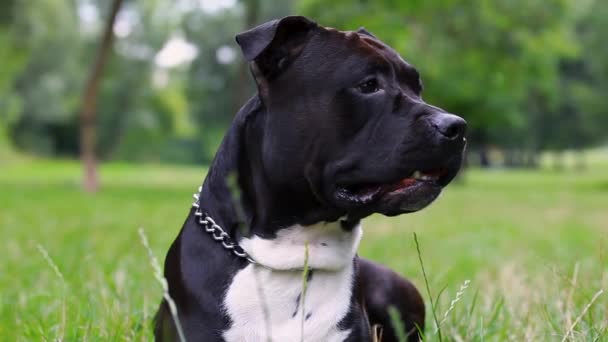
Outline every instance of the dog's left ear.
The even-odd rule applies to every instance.
[[[365,29],[364,27],[361,27],[355,32],[369,36],[375,39],[377,39],[377,37],[370,32]]]
[[[318,26],[316,23],[302,16],[289,16],[284,18],[271,21],[260,25],[247,31],[241,33],[236,36],[236,40],[240,47],[245,58],[252,63],[252,70],[259,84],[259,76],[263,77],[267,81],[275,77],[289,65],[299,54],[313,32]]]

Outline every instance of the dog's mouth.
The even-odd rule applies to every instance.
[[[363,216],[376,212],[391,216],[420,210],[427,206],[435,200],[442,190],[456,175],[460,166],[460,162],[446,167],[424,169],[406,172],[407,176],[384,182],[359,182],[336,185],[333,197],[337,204],[351,213],[356,213]]]
[[[336,193],[337,197],[350,202],[364,204],[371,202],[385,195],[397,195],[408,191],[413,188],[422,187],[438,187],[440,188],[446,184],[445,179],[448,173],[447,169],[442,168],[440,169],[422,171],[418,170],[413,172],[409,175],[395,182],[383,183],[362,183],[344,186],[338,186]]]

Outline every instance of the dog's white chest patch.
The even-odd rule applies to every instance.
[[[280,231],[276,239],[265,240],[258,237],[241,240],[241,245],[259,262],[265,266],[250,264],[236,274],[228,288],[224,302],[224,308],[232,323],[229,329],[223,333],[224,340],[228,341],[267,342],[270,335],[272,341],[342,342],[349,336],[351,330],[340,330],[338,324],[346,315],[349,309],[352,292],[354,273],[353,259],[361,236],[361,228],[357,227],[349,232],[342,231],[337,222],[339,233],[331,222],[308,227],[296,226]],[[309,259],[308,265],[312,268],[303,300],[303,284],[304,246],[308,241]],[[273,244],[278,241],[274,249],[267,244]],[[301,258],[293,254],[302,252]],[[269,266],[267,262],[275,266],[280,268]]]

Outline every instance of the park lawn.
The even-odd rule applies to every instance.
[[[608,159],[602,151],[594,155],[586,172],[469,170],[430,207],[422,212],[393,218],[374,216],[364,221],[364,236],[359,254],[385,264],[411,279],[425,296],[428,310],[426,333],[428,340],[439,341],[561,341],[569,329],[568,340],[608,341],[608,293],[600,292],[608,288]],[[0,341],[56,340],[151,340],[151,320],[161,296],[161,289],[137,230],[143,227],[153,252],[162,264],[167,249],[177,233],[192,201],[191,194],[201,182],[205,171],[202,167],[114,164],[104,165],[101,170],[103,189],[93,196],[79,191],[79,165],[73,161],[21,160],[0,164],[0,249],[4,252],[0,262]],[[414,238],[416,232],[440,330],[437,334],[430,302]],[[466,283],[460,295],[455,293]]]

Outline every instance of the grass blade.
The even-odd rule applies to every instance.
[[[300,305],[302,309],[301,326],[300,337],[301,335],[301,342],[304,342],[304,325],[306,313],[305,310],[305,300],[307,289],[308,277],[310,271],[308,267],[309,257],[309,245],[306,241],[305,245],[304,268],[302,274],[302,290],[301,301]]]
[[[405,328],[403,324],[402,318],[400,316],[399,312],[393,305],[389,306],[388,311],[391,323],[396,335],[399,342],[407,342],[407,337],[405,333]]]
[[[59,336],[55,339],[60,341],[64,340],[66,324],[67,319],[66,296],[67,284],[63,275],[59,268],[55,263],[50,256],[48,252],[40,243],[36,246],[38,250],[56,275],[60,279],[62,286],[61,321],[61,326],[58,335]]]
[[[435,309],[435,305],[428,280],[428,278],[424,266],[420,247],[416,232],[414,232],[414,239],[416,246],[418,256],[423,275],[428,296],[431,303],[431,307],[433,315],[434,322],[437,329],[438,338],[440,342],[442,342],[442,337],[441,330],[439,326],[439,321],[436,314]]]
[[[604,290],[600,289],[593,297],[590,302],[586,305],[581,313],[576,319],[570,327],[564,336],[561,342],[565,342],[573,331],[576,326],[589,309],[601,294],[603,294]]]
[[[186,342],[186,341],[178,316],[177,308],[175,303],[171,297],[168,290],[168,284],[166,278],[163,276],[162,271],[157,259],[153,253],[150,247],[146,236],[143,228],[139,228],[138,233],[140,236],[141,242],[148,254],[149,260],[154,272],[154,276],[160,284],[163,291],[163,297],[167,303],[177,331],[180,342]]]

